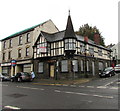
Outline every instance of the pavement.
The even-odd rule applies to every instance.
[[[93,80],[98,79],[98,77],[92,77],[90,78],[81,78],[73,79],[69,80],[71,79],[67,80],[62,80],[48,79],[39,79],[35,78],[33,82],[33,84],[46,85],[71,85],[80,84],[92,81]]]

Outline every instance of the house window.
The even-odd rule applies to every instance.
[[[21,57],[21,49],[19,49],[18,52],[18,57]]]
[[[73,60],[72,62],[73,68],[73,72],[78,72],[78,61],[77,60]]]
[[[102,56],[102,49],[98,49],[98,55],[101,56]]]
[[[66,60],[62,60],[61,63],[61,71],[64,72],[68,72],[68,61]]]
[[[43,62],[40,62],[38,65],[38,71],[39,73],[43,73]]]
[[[87,71],[89,71],[89,61],[87,61]]]
[[[99,62],[99,71],[103,70],[104,69],[103,64],[102,62]]]
[[[22,43],[22,36],[20,36],[19,39],[19,45],[23,44]]]
[[[30,33],[28,33],[26,38],[26,42],[30,42]]]
[[[84,71],[83,67],[84,63],[83,65],[83,60],[81,60],[81,71]]]
[[[11,49],[12,45],[12,39],[10,39],[9,42],[9,46]]]
[[[29,56],[29,48],[30,47],[26,48],[26,56]]]
[[[8,59],[11,59],[11,51],[9,51],[8,54]]]
[[[5,60],[5,53],[3,53],[3,60]]]
[[[91,47],[89,47],[89,53],[92,55],[94,55],[94,49],[91,45]]]
[[[76,43],[75,39],[66,39],[65,42],[65,50],[76,50]]]
[[[6,41],[4,41],[3,46],[3,48],[6,48]]]

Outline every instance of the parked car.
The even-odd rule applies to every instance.
[[[11,82],[15,82],[28,81],[32,81],[32,77],[30,73],[26,72],[21,72],[19,73],[18,73],[14,76],[11,77]]]
[[[113,67],[108,67],[106,68],[98,74],[100,75],[98,76],[103,77],[110,77],[116,74],[115,73],[115,72]]]
[[[114,68],[115,72],[120,72],[120,64],[117,64]]]
[[[10,76],[6,73],[0,73],[0,81],[9,81],[10,80]]]

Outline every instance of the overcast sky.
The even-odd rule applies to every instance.
[[[74,28],[75,31],[79,30],[79,27],[87,23],[92,26],[97,26],[97,27],[100,31],[102,35],[105,39],[105,44],[107,45],[111,43],[116,44],[118,41],[118,1],[120,0],[0,0],[0,39],[2,39],[8,36],[17,32],[25,29],[43,22],[47,20],[51,19],[58,28],[61,32],[61,30],[65,30],[67,21],[68,13],[69,8],[71,11],[71,16]]]

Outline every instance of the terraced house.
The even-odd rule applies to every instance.
[[[11,73],[11,75],[15,74],[17,72],[22,71],[29,72],[33,70],[38,78],[43,78],[64,79],[71,79],[83,77],[97,76],[100,70],[101,70],[106,67],[110,66],[111,55],[110,57],[111,50],[99,45],[99,34],[94,34],[95,41],[89,40],[87,37],[79,36],[75,34],[70,14],[69,14],[66,27],[66,30],[60,31],[56,28],[54,24],[49,21],[29,29],[13,35],[6,38],[2,40],[2,58],[3,58],[1,66],[2,66],[2,71],[5,72]]]

